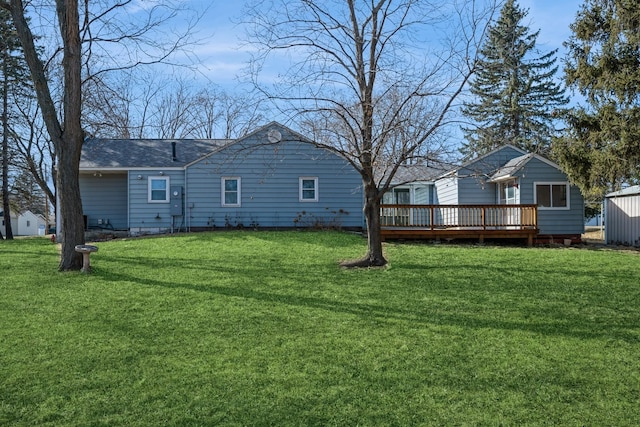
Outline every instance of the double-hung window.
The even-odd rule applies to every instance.
[[[319,200],[318,195],[318,177],[299,177],[299,200],[302,202],[316,202]]]
[[[221,202],[222,206],[227,207],[237,207],[241,206],[241,177],[223,177],[221,184]]]
[[[516,180],[510,180],[499,183],[499,203],[504,205],[509,204],[517,204],[518,200],[518,184]]]
[[[535,183],[535,203],[538,205],[539,209],[569,209],[569,184],[565,182],[551,182],[547,183]]]
[[[169,177],[149,177],[148,182],[148,203],[169,203]]]

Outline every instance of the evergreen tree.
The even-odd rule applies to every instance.
[[[463,106],[462,112],[471,121],[471,125],[463,128],[466,142],[461,150],[466,159],[486,153],[499,146],[510,144],[531,152],[548,153],[552,135],[556,132],[554,127],[555,111],[560,107],[568,103],[564,90],[554,79],[557,69],[555,56],[557,49],[537,57],[538,52],[535,47],[539,31],[532,33],[522,22],[529,12],[518,7],[515,0],[508,0],[502,8],[499,18],[489,29],[488,37],[481,50],[481,58],[478,64],[476,73],[470,87],[474,99]]]
[[[9,196],[10,170],[9,166],[11,150],[9,144],[11,138],[10,125],[11,116],[9,99],[11,95],[18,95],[23,89],[28,79],[27,67],[20,50],[20,43],[11,16],[7,10],[0,8],[0,94],[2,98],[1,122],[2,134],[1,167],[2,183],[1,187],[2,199],[2,209],[5,213],[5,239],[13,239],[13,234],[10,215],[10,200]]]
[[[568,50],[565,69],[567,84],[578,91],[585,97],[587,105],[575,109],[566,117],[568,125],[566,134],[554,144],[554,157],[584,193],[595,198],[602,197],[607,191],[619,189],[624,183],[637,183],[640,178],[640,0],[588,0],[581,7],[571,28],[573,34],[565,44]]]
[[[47,212],[47,197],[34,177],[29,171],[21,170],[17,173],[10,192],[13,196],[12,204],[16,207],[19,212],[23,212],[28,210],[34,213],[46,216]]]

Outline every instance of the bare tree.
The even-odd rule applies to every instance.
[[[81,125],[81,52],[82,48],[80,36],[78,0],[56,1],[56,10],[59,22],[61,39],[63,43],[64,97],[62,114],[63,122],[58,119],[58,111],[52,98],[44,67],[34,43],[34,38],[25,15],[24,5],[21,0],[11,0],[10,8],[24,51],[31,73],[39,103],[47,129],[56,150],[57,163],[57,188],[65,190],[59,192],[62,231],[64,235],[60,266],[61,270],[81,269],[82,259],[74,250],[75,245],[84,243],[84,232],[78,176],[80,155],[83,139],[83,131]]]
[[[133,68],[143,64],[151,64],[167,60],[173,53],[189,44],[190,25],[180,34],[174,34],[169,43],[163,42],[169,39],[159,31],[166,21],[177,17],[179,8],[172,7],[171,2],[153,3],[149,9],[137,13],[145,13],[144,18],[133,13],[134,0],[111,1],[107,0],[92,1],[86,0],[80,4],[77,0],[55,0],[55,17],[58,24],[60,47],[53,51],[62,53],[62,86],[63,90],[61,107],[54,101],[46,67],[57,59],[58,55],[45,62],[40,56],[34,42],[34,35],[27,18],[29,14],[45,13],[47,3],[29,2],[27,11],[22,0],[0,0],[0,6],[10,11],[28,63],[44,122],[55,149],[57,164],[56,184],[58,195],[62,242],[59,270],[79,270],[82,265],[82,256],[75,252],[75,246],[84,243],[84,232],[79,184],[79,163],[84,134],[82,126],[82,86],[84,81],[99,78],[113,71]]]
[[[159,137],[164,139],[171,138],[185,138],[192,134],[196,126],[194,118],[195,111],[195,96],[189,86],[182,80],[178,80],[171,91],[164,91],[160,96],[155,99],[155,110],[152,116],[152,122],[151,127],[155,129]]]
[[[97,77],[86,82],[83,87],[83,108],[84,112],[83,123],[85,131],[90,135],[98,135],[102,137],[125,138],[131,137],[136,131],[132,129],[131,102],[134,82],[130,72],[124,72],[120,75],[110,78],[106,76]]]
[[[380,217],[380,201],[399,167],[416,156],[428,156],[440,142],[435,136],[447,123],[455,101],[474,71],[478,49],[495,8],[491,0],[484,4],[472,0],[432,2],[413,0],[392,1],[388,0],[318,2],[311,0],[257,1],[247,12],[250,22],[248,38],[259,50],[250,67],[256,86],[279,105],[284,113],[312,134],[316,143],[343,156],[359,171],[363,180],[369,252],[361,260],[345,263],[346,266],[381,266],[387,264],[382,249]],[[285,61],[294,61],[272,86],[260,82],[262,71],[276,60]]]
[[[85,86],[85,94],[83,100],[87,114],[85,118],[85,129],[89,134],[102,137],[123,138],[199,138],[209,139],[220,138],[228,139],[243,135],[258,126],[263,120],[262,103],[248,94],[236,94],[232,96],[216,86],[211,85],[199,90],[191,89],[197,87],[197,83],[183,76],[169,79],[161,79],[153,75],[127,73],[127,78],[112,82],[106,82],[95,79]]]
[[[256,128],[265,117],[262,111],[263,103],[248,94],[231,96],[221,90],[206,88],[197,93],[193,104],[195,108],[195,120],[197,125],[193,131],[193,136],[199,138],[220,138],[229,139],[241,136]]]
[[[26,173],[30,174],[49,204],[55,209],[56,204],[55,189],[55,171],[52,166],[56,164],[55,149],[45,128],[37,101],[31,97],[24,97],[14,100],[14,104],[20,115],[19,126],[12,129],[12,135],[17,153],[15,162],[15,166]]]

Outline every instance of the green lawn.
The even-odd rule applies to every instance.
[[[337,262],[364,254],[366,241],[358,236],[335,232],[244,232],[209,233],[97,243],[100,251],[92,256],[93,274],[57,273],[57,247],[44,238],[0,243],[0,426],[152,426],[265,425],[290,426],[522,425],[640,425],[640,257],[639,253],[581,249],[401,244],[385,245],[390,264],[386,269],[342,270]]]

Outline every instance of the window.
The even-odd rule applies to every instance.
[[[148,182],[148,203],[169,203],[169,177],[149,177]]]
[[[389,190],[383,194],[382,204],[410,204],[411,202],[410,190],[407,188],[394,188]]]
[[[222,195],[222,206],[234,206],[236,207],[241,205],[241,179],[238,177],[222,177],[222,187],[221,191]]]
[[[299,177],[299,200],[303,202],[318,202],[318,177]]]
[[[565,182],[560,183],[535,183],[535,202],[540,209],[569,209],[569,185]]]
[[[516,180],[510,180],[499,183],[499,204],[517,204],[518,200],[518,185]]]
[[[26,227],[30,227],[31,225],[29,220],[27,220],[26,223]]]

